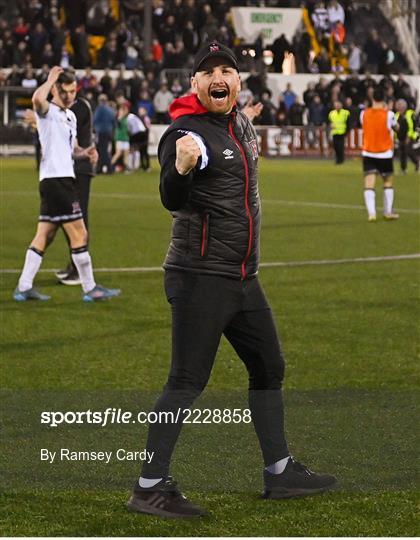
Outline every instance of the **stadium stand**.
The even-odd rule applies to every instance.
[[[0,119],[9,128],[3,138],[21,141],[24,134],[28,141],[30,136],[23,131],[21,119],[25,108],[30,107],[30,96],[34,89],[45,80],[49,67],[56,64],[74,66],[78,72],[80,94],[88,98],[94,110],[100,93],[106,94],[112,104],[123,96],[130,104],[133,113],[138,113],[138,107],[145,107],[153,123],[168,122],[163,105],[188,90],[193,55],[202,42],[215,38],[235,50],[244,80],[255,101],[263,99],[265,107],[256,124],[284,126],[314,126],[313,117],[324,123],[335,98],[345,101],[351,110],[354,124],[359,110],[367,105],[373,87],[378,84],[384,87],[391,107],[396,99],[404,98],[410,107],[416,109],[418,97],[415,86],[407,75],[413,74],[411,49],[406,47],[407,55],[400,52],[402,26],[386,15],[390,9],[386,0],[377,3],[352,0],[305,1],[285,0],[264,2],[265,8],[298,11],[300,20],[293,35],[282,33],[269,42],[261,32],[252,43],[240,37],[232,15],[232,9],[260,6],[256,1],[152,0],[152,27],[150,49],[145,48],[145,3],[128,0],[21,0],[14,3],[0,0]],[[404,3],[412,9],[401,14],[416,28],[419,12],[412,11],[417,5],[410,0]],[[162,97],[162,85],[166,85],[166,95]],[[289,105],[289,91],[295,96]]]

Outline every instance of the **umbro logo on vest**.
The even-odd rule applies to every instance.
[[[233,159],[234,156],[232,155],[233,153],[233,151],[227,148],[222,152],[225,157],[225,159]]]

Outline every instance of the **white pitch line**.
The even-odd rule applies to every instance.
[[[260,266],[265,268],[278,267],[295,267],[300,266],[323,265],[331,265],[356,263],[382,262],[386,261],[405,260],[420,259],[420,253],[390,256],[371,257],[367,257],[340,259],[311,260],[305,261],[275,262],[271,262],[261,263]]]
[[[366,211],[365,206],[361,205],[355,205],[332,203],[326,203],[313,201],[293,201],[283,200],[265,199],[261,199],[262,203],[267,204],[275,204],[293,206],[304,206],[308,207],[329,208],[338,209],[361,210]],[[420,209],[408,209],[394,208],[399,212],[403,213],[416,214],[420,213]],[[379,210],[382,210],[382,207],[379,207]]]
[[[329,203],[314,201],[295,201],[276,199],[264,199],[260,199],[263,204],[275,204],[287,206],[298,206],[320,208],[366,211],[365,206],[361,205],[357,205],[334,203]],[[132,193],[93,193],[90,195],[94,198],[132,200],[160,200],[159,196],[146,194]],[[4,191],[3,195],[34,196],[38,194],[36,192],[16,191]],[[395,210],[401,213],[412,214],[420,214],[420,209],[405,209],[396,207]],[[382,206],[377,209],[382,210]]]
[[[389,256],[351,258],[341,259],[310,260],[302,261],[286,261],[266,262],[260,263],[260,268],[288,267],[334,265],[343,264],[378,262],[420,259],[420,253],[409,254]],[[162,267],[120,267],[116,268],[111,267],[107,268],[95,268],[93,272],[100,273],[142,273],[159,272],[163,271]],[[22,269],[0,269],[0,274],[19,274]],[[51,267],[50,269],[42,269],[38,272],[45,273],[51,273],[59,270]]]

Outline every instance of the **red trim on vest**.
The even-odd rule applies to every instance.
[[[175,120],[180,117],[186,115],[197,114],[201,114],[209,112],[201,103],[195,93],[190,95],[181,97],[176,99],[170,104],[169,109],[169,114],[172,120]]]
[[[245,207],[249,222],[249,235],[248,246],[246,254],[241,266],[242,279],[246,279],[246,264],[250,255],[252,247],[253,229],[253,221],[252,214],[250,210],[248,198],[249,188],[249,171],[248,164],[243,146],[241,144],[234,133],[233,127],[233,123],[231,120],[229,123],[229,131],[232,137],[239,149],[241,154],[245,170]]]

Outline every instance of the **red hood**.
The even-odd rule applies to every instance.
[[[196,94],[192,94],[187,96],[181,97],[174,100],[169,107],[169,113],[172,120],[175,120],[180,117],[185,115],[198,114],[203,114],[209,111],[201,104]]]

